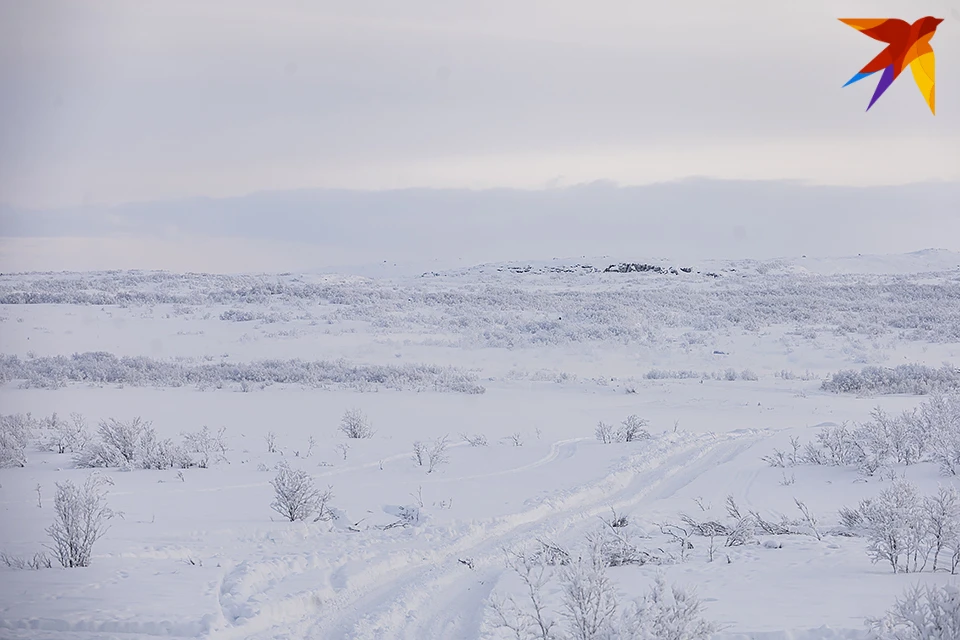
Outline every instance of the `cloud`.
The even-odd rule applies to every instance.
[[[645,3],[610,0],[585,5],[571,0],[453,3],[436,0],[331,2],[207,2],[123,0],[80,3],[38,0],[4,4],[0,25],[0,76],[6,89],[0,102],[0,191],[7,202],[29,207],[197,196],[237,195],[264,189],[537,186],[562,173],[573,183],[605,177],[633,185],[697,175],[746,179],[805,179],[845,184],[960,178],[960,94],[946,82],[938,90],[938,116],[929,118],[914,87],[895,85],[870,115],[862,112],[870,87],[839,88],[876,51],[835,19],[842,13],[917,13],[916,1],[783,3],[754,0]],[[955,35],[945,27],[934,42],[942,69],[955,65],[960,53]],[[892,158],[909,158],[909,176],[896,178]],[[930,1],[930,12],[946,10]]]
[[[622,187],[606,182],[543,190],[457,190],[417,189],[386,191],[310,190],[261,193],[239,198],[160,201],[109,207],[92,206],[50,211],[0,210],[3,233],[0,268],[10,270],[153,268],[226,272],[302,270],[392,262],[442,267],[501,260],[606,255],[639,259],[665,257],[678,260],[733,257],[819,256],[904,252],[931,247],[960,250],[960,182],[876,187],[817,186],[785,181],[725,181],[694,179],[637,187]]]

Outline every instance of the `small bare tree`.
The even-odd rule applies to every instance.
[[[329,511],[327,505],[333,497],[332,489],[321,491],[315,487],[313,478],[305,471],[298,469],[292,469],[285,464],[280,464],[278,470],[278,475],[270,482],[275,491],[274,500],[270,507],[290,521],[305,520],[318,513],[317,519],[324,519]]]
[[[358,439],[372,438],[375,433],[371,426],[367,417],[357,408],[346,410],[340,424],[339,430],[349,438]]]
[[[435,440],[428,452],[428,473],[432,473],[439,466],[449,462],[449,458],[447,453],[448,441],[448,436],[443,436]]]
[[[558,640],[557,621],[547,608],[545,588],[550,580],[543,565],[535,563],[527,556],[520,554],[508,556],[507,565],[518,575],[525,588],[526,602],[529,606],[520,605],[511,595],[504,599],[493,599],[491,606],[498,619],[497,626],[508,629],[520,640]]]
[[[416,462],[418,466],[423,466],[427,458],[428,449],[426,444],[421,441],[415,441],[413,444],[413,452],[412,459]]]
[[[940,486],[936,495],[924,498],[924,509],[928,532],[933,548],[933,571],[937,572],[940,555],[944,549],[956,548],[960,543],[960,493],[953,487],[947,488]]]
[[[276,433],[270,430],[264,437],[265,442],[267,446],[268,453],[277,453]]]
[[[47,546],[64,568],[85,567],[89,565],[93,546],[108,530],[107,522],[115,513],[106,505],[104,485],[109,483],[108,479],[92,473],[81,487],[68,480],[62,483],[56,483],[57,489],[54,502],[56,518],[54,523],[45,530],[53,542]]]
[[[616,434],[613,425],[600,421],[599,421],[595,430],[596,439],[605,444],[611,443],[616,440]]]

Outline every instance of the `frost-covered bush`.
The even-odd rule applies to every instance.
[[[474,375],[455,368],[426,365],[352,365],[343,360],[334,361],[267,360],[244,363],[225,362],[192,364],[184,361],[162,361],[143,356],[133,357],[120,357],[104,352],[88,352],[71,356],[41,357],[22,360],[16,356],[0,355],[0,379],[22,381],[23,388],[59,388],[69,381],[93,384],[120,384],[134,386],[180,387],[186,385],[195,385],[201,388],[221,387],[225,384],[245,385],[264,384],[293,384],[321,388],[367,390],[381,387],[402,390],[406,389],[479,394],[485,391]]]
[[[649,439],[651,436],[646,427],[650,422],[635,415],[629,415],[621,424],[617,434],[617,439],[622,442],[631,442],[643,439]]]
[[[594,541],[583,554],[569,563],[559,567],[559,577],[562,605],[561,616],[566,620],[568,633],[574,640],[598,640],[617,637],[617,623],[618,597],[614,586],[607,574],[602,549],[598,541]]]
[[[930,458],[939,465],[941,472],[945,475],[957,475],[960,470],[960,395],[948,396],[936,395],[920,407],[915,417],[917,429],[928,444]]]
[[[27,461],[25,450],[36,426],[36,422],[30,413],[25,414],[0,415],[0,467],[24,467]]]
[[[914,586],[898,599],[882,618],[867,620],[871,640],[955,640],[960,637],[960,586],[953,584]]]
[[[861,511],[868,541],[868,554],[874,562],[884,562],[890,565],[894,573],[913,572],[918,571],[926,560],[928,527],[925,518],[923,501],[915,485],[902,480],[895,480],[890,487],[883,490],[874,498],[862,505]]]
[[[602,273],[601,265],[565,277],[570,287],[538,287],[528,274],[531,270],[486,273],[484,285],[451,289],[448,280],[423,279],[403,284],[343,279],[315,283],[289,275],[154,274],[145,272],[24,275],[0,275],[0,304],[71,304],[149,306],[155,305],[216,306],[255,315],[277,304],[304,306],[324,305],[333,309],[324,316],[330,324],[364,322],[377,329],[451,335],[458,344],[512,348],[546,344],[605,341],[623,344],[676,340],[666,329],[694,329],[698,332],[772,325],[794,325],[803,336],[819,333],[877,335],[891,334],[903,339],[943,342],[960,341],[960,283],[946,278],[934,284],[917,282],[915,276],[865,275],[804,276],[771,273],[726,279],[715,273],[676,277],[672,275]],[[636,279],[637,287],[622,287],[623,278]],[[703,340],[690,341],[688,330],[680,340],[696,344]]]
[[[56,518],[54,523],[45,530],[51,540],[51,544],[47,545],[64,568],[85,567],[89,565],[94,544],[105,534],[108,528],[107,522],[115,513],[106,505],[104,486],[110,482],[106,479],[96,475],[90,475],[81,487],[68,480],[58,484],[54,503]]]
[[[275,492],[274,499],[270,506],[275,511],[291,522],[299,520],[305,520],[315,515],[315,521],[329,519],[332,515],[329,504],[333,497],[332,488],[321,490],[317,488],[312,477],[306,471],[299,469],[293,469],[284,463],[279,465],[277,475],[271,482]]]
[[[182,445],[174,443],[172,439],[160,439],[151,423],[136,417],[126,422],[110,418],[100,423],[97,433],[75,457],[75,464],[82,468],[111,467],[125,468],[156,469],[188,468],[196,465],[189,453]]]
[[[658,573],[653,586],[642,598],[634,602],[623,613],[619,637],[640,640],[707,640],[719,630],[719,626],[705,619],[703,615],[703,604],[694,590],[690,590],[678,585],[668,585],[663,575]]]
[[[936,462],[944,475],[955,475],[960,468],[960,397],[934,395],[917,410],[894,415],[887,414],[878,408],[871,413],[871,420],[850,429],[846,424],[821,430],[814,443],[807,444],[800,459],[804,463],[846,466],[856,466],[869,475],[886,466],[896,464],[909,465],[924,461]]]
[[[372,438],[375,433],[368,419],[363,412],[358,409],[354,408],[348,410],[343,414],[339,428],[340,431],[349,438],[354,439],[363,439]]]
[[[40,429],[45,434],[40,443],[41,449],[61,454],[68,453],[78,453],[86,447],[90,439],[90,435],[85,421],[82,415],[75,413],[71,414],[70,420],[65,420],[54,413],[50,417],[43,419],[40,424]]]
[[[510,596],[503,598],[493,592],[489,602],[493,627],[507,630],[517,640],[706,640],[719,629],[704,618],[702,604],[695,592],[676,585],[668,585],[662,575],[658,575],[652,588],[642,596],[630,602],[623,602],[608,574],[602,540],[592,535],[581,550],[574,554],[563,552],[561,561],[545,564],[539,561],[540,554],[517,554],[508,560],[508,566],[519,576],[522,587],[520,599]],[[555,604],[551,594],[559,590],[559,602]]]
[[[194,463],[201,468],[206,468],[213,464],[226,461],[227,446],[225,439],[226,428],[222,427],[214,434],[206,425],[199,432],[182,432],[183,445],[187,452],[194,455]]]
[[[906,364],[891,368],[868,366],[860,370],[844,370],[836,373],[822,383],[821,388],[826,391],[841,393],[872,394],[904,394],[921,395],[939,392],[944,393],[960,391],[960,370],[946,364],[938,369],[918,364]]]

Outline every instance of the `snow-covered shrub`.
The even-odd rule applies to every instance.
[[[629,415],[621,424],[617,434],[617,439],[622,442],[632,442],[638,440],[651,438],[650,432],[645,429],[648,424],[648,420],[642,419],[635,415]]]
[[[349,438],[356,439],[361,439],[372,438],[375,432],[372,428],[368,419],[358,408],[346,410],[340,422],[339,430]]]
[[[943,393],[960,391],[960,370],[947,365],[938,369],[918,364],[906,364],[891,368],[868,366],[859,371],[853,370],[844,370],[836,373],[822,383],[821,388],[826,391],[841,393],[874,394],[904,394],[921,395],[939,392]]]
[[[322,491],[316,487],[313,478],[304,470],[291,468],[285,464],[280,464],[277,475],[271,482],[275,492],[274,500],[270,507],[290,521],[305,520],[316,514],[315,521],[329,519],[332,515],[329,504],[333,498],[332,487]]]
[[[30,414],[20,414],[4,415],[0,416],[0,467],[24,467],[27,461],[25,449],[33,433],[36,423]]]
[[[617,637],[617,623],[618,597],[614,586],[606,572],[606,562],[603,554],[602,541],[598,538],[592,538],[582,554],[567,564],[559,566],[558,577],[561,589],[562,616],[565,620],[569,636],[575,640],[607,640]]]
[[[874,498],[861,506],[865,530],[869,542],[868,553],[874,563],[882,561],[889,563],[894,573],[918,571],[926,560],[929,549],[926,544],[927,532],[923,501],[915,485],[902,480],[895,480],[889,487],[883,490]]]
[[[719,626],[703,618],[703,605],[696,592],[677,585],[668,586],[663,575],[658,573],[653,586],[644,596],[633,603],[623,612],[619,638],[639,640],[707,640],[719,630]]]
[[[100,423],[97,433],[74,458],[75,464],[82,468],[112,467],[162,470],[176,468],[188,468],[196,465],[189,453],[182,445],[176,443],[171,439],[160,439],[151,423],[138,417],[126,422],[110,418]]]
[[[941,554],[945,551],[949,554],[951,573],[955,573],[960,559],[960,493],[953,487],[946,488],[941,486],[935,495],[925,497],[923,503],[926,531],[933,554],[933,562],[932,569],[935,573],[938,569]]]
[[[802,457],[803,461],[813,464],[825,464],[837,466],[858,465],[863,458],[864,453],[853,433],[845,423],[838,426],[823,428],[816,437],[818,447],[814,445],[808,445]]]
[[[138,416],[127,422],[123,422],[112,418],[101,422],[97,432],[97,439],[89,444],[78,456],[76,460],[77,465],[81,467],[116,467],[133,465],[145,434],[148,430],[152,430],[150,423],[144,421]]]
[[[21,360],[15,356],[0,355],[0,379],[21,380],[23,388],[57,388],[65,385],[67,381],[100,384],[118,384],[134,386],[174,386],[195,385],[201,388],[221,388],[226,384],[246,385],[293,384],[323,388],[368,390],[381,387],[401,390],[407,389],[476,394],[484,393],[485,389],[477,383],[475,375],[456,368],[414,364],[396,365],[353,365],[343,360],[334,361],[268,360],[240,363],[219,362],[195,364],[179,360],[165,361],[142,356],[134,357],[120,357],[104,352],[88,352],[67,357],[63,356],[43,357]]]
[[[215,435],[206,425],[200,431],[192,432],[182,432],[185,451],[195,455],[194,463],[201,468],[206,468],[213,464],[226,460],[227,447],[225,440],[226,427],[221,427]]]
[[[893,605],[882,618],[866,620],[872,640],[955,640],[960,637],[960,587],[956,584],[946,584],[941,586],[929,585],[923,587],[917,585],[907,591],[902,598],[898,598]]]
[[[57,489],[54,503],[56,518],[54,523],[45,530],[52,542],[48,547],[63,567],[67,568],[88,566],[91,558],[93,546],[106,532],[108,528],[107,522],[115,513],[106,505],[104,486],[109,483],[108,479],[94,474],[88,477],[81,487],[68,480],[62,483],[56,483]]]
[[[134,463],[138,468],[158,470],[171,469],[182,469],[197,466],[185,448],[171,439],[160,439],[152,427],[148,427],[143,432],[134,457]]]
[[[69,452],[78,453],[84,449],[90,440],[90,435],[83,416],[77,413],[71,414],[69,422],[61,418],[54,412],[50,417],[41,421],[40,427],[43,431],[45,436],[40,445],[43,450],[61,454]]]
[[[947,396],[935,395],[920,406],[916,416],[916,428],[924,437],[929,439],[930,458],[939,465],[941,472],[945,475],[957,475],[960,470],[960,395]]]

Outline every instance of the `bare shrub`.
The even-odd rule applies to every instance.
[[[599,441],[606,444],[611,443],[616,441],[616,433],[613,425],[599,421],[595,430],[595,435]]]
[[[281,464],[278,468],[277,476],[270,482],[276,493],[270,507],[290,521],[305,520],[316,514],[315,521],[329,519],[332,515],[328,506],[333,497],[332,488],[322,491],[317,488],[312,477],[305,471],[298,469],[291,469],[287,464]]]
[[[53,542],[48,547],[63,567],[68,568],[89,566],[93,546],[108,530],[107,521],[114,516],[114,512],[106,505],[104,485],[109,484],[109,479],[96,475],[90,475],[81,487],[68,480],[56,485],[57,489],[54,503],[56,518],[54,523],[45,530]]]
[[[25,449],[32,435],[36,422],[29,413],[25,414],[0,415],[0,467],[24,467],[27,461]]]
[[[357,408],[346,410],[340,424],[339,430],[349,438],[358,439],[372,438],[375,433],[371,426],[367,417]]]
[[[52,568],[52,561],[45,553],[41,552],[36,553],[31,557],[27,558],[19,556],[11,556],[0,551],[0,561],[8,568],[19,570],[36,570]]]
[[[522,436],[520,432],[514,432],[508,437],[513,446],[518,447],[523,446],[523,441]]]
[[[481,434],[476,434],[472,435],[466,434],[461,434],[461,437],[472,447],[480,447],[488,445],[488,441],[485,435]]]
[[[801,513],[803,517],[803,521],[806,523],[813,535],[818,541],[823,539],[819,529],[819,522],[813,513],[804,502],[796,498],[793,498],[798,509]]]
[[[507,564],[519,577],[524,586],[525,600],[523,606],[510,595],[506,599],[492,598],[491,605],[497,619],[496,625],[511,631],[518,640],[559,640],[557,625],[558,621],[547,606],[545,592],[549,582],[549,577],[543,565],[522,554],[517,554],[508,558]]]

